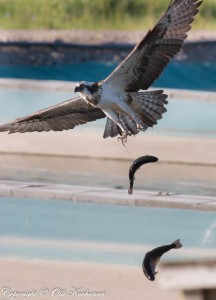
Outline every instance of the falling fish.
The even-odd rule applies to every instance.
[[[156,280],[155,279],[155,274],[159,273],[155,271],[156,267],[156,266],[160,260],[161,256],[165,253],[172,249],[177,249],[182,247],[182,244],[181,244],[179,239],[178,239],[169,245],[165,245],[160,247],[158,247],[146,253],[143,261],[142,266],[143,272],[148,279],[152,281]]]
[[[128,194],[132,194],[133,192],[133,186],[135,178],[134,176],[136,171],[144,164],[152,162],[154,162],[158,161],[158,158],[153,156],[145,155],[147,156],[142,156],[138,158],[134,161],[130,167],[129,172],[129,180],[130,186],[128,190]]]

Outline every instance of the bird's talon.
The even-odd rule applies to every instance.
[[[126,141],[127,143],[127,138],[128,134],[124,133],[126,134],[122,134],[122,136],[117,138],[119,142],[120,141],[121,141],[123,146],[124,144],[125,146]]]

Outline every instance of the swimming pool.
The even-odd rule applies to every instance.
[[[216,146],[215,142],[216,132],[216,103],[213,92],[208,98],[209,93],[180,92],[167,90],[170,94],[167,112],[154,128],[129,139],[125,148],[115,139],[102,139],[105,124],[105,120],[101,120],[77,127],[73,130],[60,132],[15,134],[11,135],[0,133],[0,152],[5,154],[1,156],[0,163],[1,179],[14,180],[55,182],[78,185],[105,186],[119,188],[128,188],[128,170],[130,161],[141,155],[150,154],[159,157],[159,166],[147,166],[139,171],[135,184],[137,189],[145,189],[157,191],[165,191],[190,194],[215,196],[215,182]],[[8,81],[8,86],[3,81],[0,90],[0,106],[5,109],[0,110],[0,123],[6,122],[68,99],[74,96],[73,89],[75,84],[55,81],[49,83],[28,81],[12,82]],[[97,160],[100,159],[112,159],[107,161]],[[20,84],[23,88],[17,88]]]
[[[158,121],[158,125],[154,127],[154,130],[149,129],[145,132],[148,134],[164,134],[172,136],[180,135],[185,136],[190,136],[214,138],[216,137],[216,96],[214,101],[207,101],[203,99],[180,98],[179,96],[174,98],[170,97],[168,98],[169,102],[167,106],[167,112],[163,115],[163,119]],[[5,109],[0,110],[0,122],[3,123],[16,118],[24,116],[40,109],[46,108],[50,106],[74,97],[76,95],[70,91],[36,90],[10,88],[0,88],[0,106]],[[86,125],[78,126],[79,130],[92,130],[100,128],[103,129],[105,125],[105,120],[103,119],[95,122],[91,122]]]
[[[114,205],[85,204],[54,200],[38,200],[15,198],[0,198],[0,257],[12,257],[19,258],[40,259],[85,261],[115,264],[121,264],[140,265],[145,251],[154,246],[170,243],[179,237],[184,246],[180,251],[174,251],[169,254],[168,259],[204,258],[216,257],[216,238],[214,228],[216,222],[215,213],[183,210],[142,207],[131,207]]]

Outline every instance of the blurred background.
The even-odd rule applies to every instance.
[[[141,30],[149,28],[153,26],[167,8],[170,2],[169,0],[160,0],[156,1],[146,0],[121,0],[117,1],[113,0],[50,0],[46,1],[40,0],[35,1],[31,0],[0,0],[0,26],[4,29],[93,29],[97,30],[102,29],[114,29]],[[216,27],[215,21],[216,15],[215,0],[208,0],[203,3],[202,8],[193,25],[193,29],[205,29],[214,30]]]
[[[151,88],[163,89],[168,96],[167,112],[154,128],[129,139],[125,147],[114,138],[103,140],[104,119],[78,127],[70,131],[0,135],[0,281],[2,286],[9,286],[13,289],[36,289],[40,300],[40,288],[47,285],[50,291],[56,286],[64,286],[68,292],[72,282],[87,289],[103,290],[107,293],[105,299],[140,299],[141,295],[147,299],[179,299],[179,290],[183,291],[184,299],[215,300],[215,280],[216,234],[215,230],[216,172],[216,0],[206,0],[201,6],[183,49],[171,62]],[[170,0],[33,0],[0,0],[0,124],[4,123],[74,97],[74,86],[77,81],[98,81],[109,75],[112,71],[155,24],[167,8]],[[86,188],[81,193],[100,191],[101,203],[106,195],[106,202],[109,203],[109,193],[127,199],[128,169],[135,158],[145,154],[158,156],[159,163],[147,165],[139,170],[136,175],[134,198],[137,194],[153,198],[160,193],[187,195],[187,201],[212,202],[212,211],[202,211],[178,209],[145,206],[143,207],[68,202],[57,197],[54,191],[49,200],[42,200],[44,188],[55,188],[70,189],[71,193],[77,189]],[[180,237],[185,247],[171,254],[158,276],[160,283],[154,290],[142,273],[141,266],[144,253],[153,247],[171,242]],[[7,193],[9,185],[21,190],[35,187],[34,193],[29,191],[28,199],[12,197],[13,192]],[[190,272],[201,261],[196,277]],[[20,271],[24,278],[19,282],[15,281]],[[207,273],[211,265],[212,274]],[[46,299],[52,299],[51,292]]]

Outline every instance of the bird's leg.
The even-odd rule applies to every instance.
[[[119,142],[119,140],[123,143],[121,144],[125,146],[125,144],[127,141],[128,134],[126,132],[122,132],[122,133],[121,137],[116,138],[118,139]]]
[[[128,127],[125,127],[123,123],[121,123],[118,116],[113,110],[109,109],[104,110],[103,108],[103,111],[112,121],[118,125],[122,132],[121,135],[121,137],[118,137],[118,140],[121,140],[122,144],[125,145],[123,144],[127,142],[127,136],[131,134],[127,128]]]

